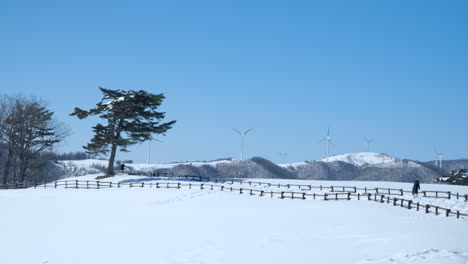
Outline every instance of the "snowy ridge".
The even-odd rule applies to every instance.
[[[420,167],[420,165],[414,162],[410,161],[403,161],[397,158],[382,154],[370,152],[362,152],[360,153],[352,153],[334,156],[327,158],[322,159],[318,161],[325,162],[334,162],[339,161],[351,164],[357,166],[368,166],[391,167]]]
[[[74,174],[79,173],[75,175],[82,175],[96,173],[100,172],[96,169],[92,168],[98,166],[103,166],[107,167],[109,161],[105,160],[91,159],[87,159],[85,160],[67,160],[59,161],[57,162],[66,169]],[[129,163],[125,164],[127,168],[138,171],[152,171],[158,169],[170,169],[179,165],[189,165],[198,167],[206,165],[211,166],[215,166],[218,164],[227,163],[231,163],[236,162],[231,160],[216,160],[218,161],[196,162],[167,163],[163,164],[147,164]]]

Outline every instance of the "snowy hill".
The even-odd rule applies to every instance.
[[[170,172],[176,174],[223,178],[272,178],[295,179],[334,180],[362,180],[412,182],[417,178],[422,182],[431,182],[443,175],[441,171],[423,163],[400,159],[383,154],[365,152],[363,153],[355,153],[333,156],[329,158],[311,162],[302,162],[286,164],[275,164],[265,159],[258,157],[243,161],[235,160],[220,160],[201,162],[183,162],[163,164],[126,164],[126,171],[137,173]],[[78,160],[76,161],[61,161],[57,164],[63,172],[64,178],[95,173],[104,173],[108,161],[98,160]]]
[[[328,158],[322,159],[318,161],[325,162],[336,162],[338,161],[348,163],[357,166],[368,166],[391,167],[421,167],[421,165],[411,161],[404,161],[394,157],[389,156],[389,155],[370,152],[363,152],[361,153],[353,153],[333,156]]]

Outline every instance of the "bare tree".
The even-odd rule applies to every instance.
[[[63,124],[52,117],[54,113],[46,108],[44,103],[39,100],[34,98],[11,97],[6,100],[4,108],[4,121],[0,128],[2,136],[0,139],[4,142],[8,149],[8,154],[3,174],[3,182],[7,183],[11,167],[14,166],[13,175],[13,181],[25,182],[29,169],[38,167],[37,159],[43,151],[52,149],[54,145],[62,141],[68,135],[68,131]],[[18,179],[16,176],[18,172]]]

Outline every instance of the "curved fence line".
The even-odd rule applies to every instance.
[[[352,200],[352,199],[373,201],[377,202],[390,204],[391,203],[395,206],[399,205],[404,208],[420,210],[424,209],[425,213],[433,213],[438,216],[443,210],[445,216],[448,217],[452,215],[459,219],[462,216],[468,217],[468,214],[460,213],[460,210],[452,211],[451,209],[417,202],[415,203],[411,200],[389,196],[384,194],[370,193],[365,194],[350,192],[317,193],[290,191],[269,191],[240,187],[238,188],[228,187],[211,183],[201,183],[161,182],[121,183],[98,181],[84,181],[76,180],[70,181],[67,180],[63,181],[57,181],[50,183],[37,184],[35,182],[33,186],[28,186],[28,188],[51,188],[55,189],[59,188],[74,189],[94,189],[117,188],[155,188],[176,189],[187,188],[191,189],[196,188],[200,188],[200,190],[214,190],[234,192],[241,194],[254,195],[262,197],[267,197],[285,199],[297,199],[304,200],[308,198],[326,200]],[[26,188],[27,184],[24,187]]]

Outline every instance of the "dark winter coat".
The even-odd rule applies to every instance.
[[[420,191],[420,184],[418,180],[417,179],[414,183],[412,191],[412,194],[417,194],[418,192],[419,189]]]

